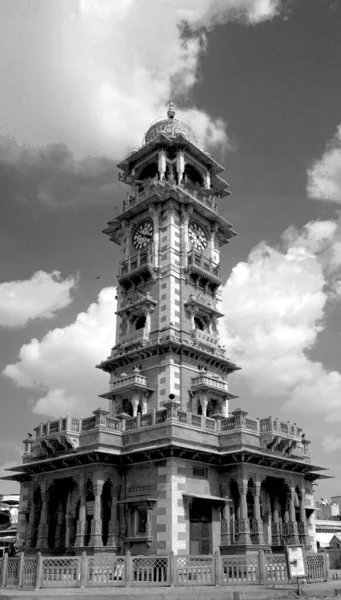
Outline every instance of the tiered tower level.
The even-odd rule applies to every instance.
[[[235,234],[232,225],[218,215],[218,200],[229,195],[228,185],[219,175],[224,169],[200,148],[189,125],[177,119],[171,104],[166,118],[155,122],[146,134],[143,146],[119,164],[120,178],[129,188],[121,210],[104,231],[121,250],[117,290],[117,326],[116,341],[110,356],[98,366],[110,375],[110,390],[101,396],[109,401],[109,408],[99,408],[83,418],[68,415],[35,426],[35,436],[26,438],[22,464],[11,468],[12,475],[6,478],[21,483],[21,492],[18,531],[20,548],[27,552],[60,553],[101,553],[164,554],[203,555],[219,551],[223,553],[250,552],[260,549],[282,551],[285,543],[302,543],[308,548],[315,547],[313,482],[320,478],[320,468],[311,464],[307,440],[296,423],[283,422],[276,418],[251,419],[240,407],[229,413],[228,402],[235,397],[228,389],[227,376],[238,368],[226,357],[218,335],[218,327],[221,277],[220,250]]]
[[[112,417],[124,412],[132,416],[162,407],[171,393],[182,409],[207,416],[228,417],[228,400],[236,397],[228,391],[227,376],[237,368],[226,356],[219,339],[217,320],[224,315],[219,312],[221,276],[220,248],[236,235],[230,223],[218,215],[218,200],[230,194],[228,185],[219,175],[224,169],[198,146],[194,133],[187,123],[176,118],[174,109],[171,104],[166,118],[156,121],[146,133],[142,148],[134,152],[118,165],[122,172],[119,177],[129,188],[120,213],[104,231],[114,243],[119,244],[121,253],[118,278],[117,299],[118,304],[116,343],[109,358],[99,366],[110,374],[110,392],[103,395],[110,399]]]

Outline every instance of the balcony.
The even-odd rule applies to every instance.
[[[46,441],[49,441],[48,456],[62,457],[68,455],[77,459],[77,452],[85,453],[89,445],[107,451],[109,446],[115,453],[126,452],[125,445],[130,453],[136,443],[136,448],[156,448],[167,439],[183,440],[183,447],[199,444],[208,451],[228,456],[237,452],[251,452],[254,461],[267,461],[273,465],[274,460],[278,465],[285,464],[286,468],[296,470],[298,464],[309,465],[311,459],[303,447],[292,453],[271,451],[262,444],[264,423],[272,419],[250,419],[245,411],[237,409],[227,418],[218,419],[196,414],[180,409],[178,402],[169,402],[165,407],[132,417],[124,416],[117,418],[109,417],[108,411],[101,409],[94,411],[92,416],[80,419],[69,416],[57,421],[45,423],[36,428],[36,439],[31,441],[31,449],[24,455],[24,463],[46,459]],[[69,431],[71,427],[78,430],[76,434],[79,442],[76,452],[69,444],[56,445],[53,439],[47,440],[43,432],[58,428],[59,434],[54,434],[55,440],[60,440],[60,430]],[[119,391],[129,384],[146,388],[146,377],[139,375],[133,375],[114,382],[115,389]],[[212,381],[212,377],[201,375],[193,380],[198,380],[195,384],[199,385],[207,379]],[[213,385],[224,387],[225,382],[217,380]],[[316,466],[310,469],[317,470]],[[290,436],[290,423],[288,432]]]
[[[309,443],[302,434],[302,428],[297,427],[296,423],[283,422],[276,418],[270,417],[260,420],[260,432],[262,445],[273,451],[285,452],[289,454],[298,449],[302,450],[304,454],[308,454],[308,447]]]
[[[111,388],[109,392],[100,395],[100,397],[105,398],[111,398],[114,396],[123,392],[138,390],[143,390],[147,392],[151,392],[154,391],[150,388],[148,388],[148,379],[143,375],[138,373],[127,376],[125,375],[117,378],[111,382],[110,386]]]
[[[140,345],[144,345],[149,342],[149,331],[145,328],[140,328],[142,329],[135,330],[121,337],[120,348],[125,349],[131,346]]]
[[[204,389],[208,389],[217,391],[221,392],[225,395],[228,395],[232,397],[237,397],[232,394],[228,394],[228,383],[224,380],[220,378],[207,375],[200,375],[191,379],[192,384],[191,389],[195,390]]]
[[[153,248],[151,244],[147,249],[139,251],[137,254],[125,260],[120,262],[118,278],[119,283],[127,290],[131,287],[147,281],[153,277],[154,273],[154,267]]]
[[[199,329],[196,329],[192,330],[191,335],[192,340],[196,343],[201,343],[205,345],[210,347],[215,348],[219,347],[219,341],[218,337]]]
[[[220,265],[214,262],[199,252],[192,249],[188,254],[187,261],[187,271],[193,283],[198,285],[203,288],[207,287],[210,291],[215,292],[217,288],[221,285]]]

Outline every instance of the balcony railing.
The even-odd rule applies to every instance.
[[[188,254],[188,267],[194,269],[199,270],[212,276],[217,279],[221,279],[220,272],[220,265],[214,262],[209,258],[205,257],[202,253],[192,250]]]
[[[123,336],[121,336],[120,341],[120,346],[123,347],[130,346],[133,344],[141,342],[148,342],[149,340],[149,330],[144,329],[146,328],[140,328],[142,329],[135,330]]]
[[[215,348],[219,345],[219,341],[218,337],[199,329],[195,329],[191,331],[191,336],[193,340]]]
[[[261,434],[269,433],[280,436],[290,437],[301,440],[302,432],[301,428],[297,427],[296,423],[285,422],[281,422],[279,419],[275,419],[271,417],[260,419],[260,430]]]
[[[200,375],[191,379],[192,383],[192,388],[206,387],[213,388],[220,390],[227,393],[228,391],[228,383],[220,378],[215,378],[211,376],[207,375]]]
[[[139,189],[136,188],[134,194],[129,194],[126,200],[123,201],[123,212],[124,212],[135,206],[149,197],[152,196],[167,185],[169,185],[169,181],[152,181],[145,184]],[[218,203],[214,194],[205,188],[200,188],[196,189],[185,184],[176,185],[178,184],[173,184],[174,189],[184,192],[196,201],[207,207],[213,212],[218,213]]]
[[[124,388],[132,387],[136,386],[141,387],[139,386],[147,387],[148,383],[147,377],[139,374],[135,374],[126,377],[122,377],[118,378],[111,383],[111,391],[115,391]]]
[[[141,269],[148,268],[148,265],[151,269],[154,263],[153,258],[152,250],[152,246],[149,246],[147,249],[139,251],[137,254],[121,262],[119,268],[119,277],[127,276]]]

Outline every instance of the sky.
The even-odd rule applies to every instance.
[[[242,407],[253,417],[273,416],[299,424],[311,442],[312,462],[328,468],[332,478],[319,483],[317,497],[340,494],[341,484],[341,220],[341,4],[338,0],[57,0],[0,0],[0,251],[0,469],[20,463],[24,437],[39,423],[65,414],[87,416],[104,402],[97,395],[108,390],[108,377],[94,366],[109,355],[115,337],[115,290],[119,251],[101,232],[126,194],[126,187],[118,181],[117,163],[140,145],[151,122],[164,115],[171,99],[178,114],[190,122],[202,146],[223,165],[233,195],[220,200],[220,214],[233,224],[239,235],[221,250],[224,277],[221,334],[229,357],[243,369],[230,377],[230,390],[240,396],[230,408]],[[0,481],[0,493],[17,492],[16,484]]]

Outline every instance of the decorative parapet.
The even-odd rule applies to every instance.
[[[269,450],[282,452],[284,454],[291,455],[294,451],[298,450],[307,457],[309,455],[308,446],[310,442],[306,440],[301,428],[296,425],[296,423],[284,422],[270,416],[270,417],[260,420],[261,445]]]
[[[188,271],[200,275],[204,274],[205,276],[209,276],[212,281],[216,282],[219,286],[221,282],[220,265],[214,262],[209,258],[205,256],[201,253],[194,250],[188,251],[187,259]]]
[[[56,442],[56,454],[60,455],[76,451],[70,444],[66,444],[64,441],[76,438],[80,449],[88,447],[88,433],[97,434],[94,439],[100,441],[99,434],[109,435],[124,436],[127,432],[140,431],[167,424],[170,426],[183,427],[197,431],[200,436],[210,434],[218,436],[217,445],[218,450],[220,436],[222,436],[222,444],[224,448],[229,437],[237,433],[240,438],[239,444],[243,446],[244,440],[247,447],[253,446],[261,450],[262,433],[260,429],[260,423],[268,420],[249,419],[247,413],[238,408],[227,418],[216,419],[181,410],[177,401],[170,401],[163,408],[132,417],[126,414],[122,414],[115,418],[108,416],[108,411],[101,409],[94,411],[93,416],[81,419],[68,416],[52,422],[42,423],[36,430],[36,439],[32,443],[32,451],[24,453],[24,462],[38,459],[47,455],[41,454],[36,450],[47,444],[51,449]],[[135,375],[123,379],[133,379],[134,385],[141,383],[145,384],[146,378],[140,375]],[[207,376],[203,375],[193,379],[201,380]],[[300,459],[307,462],[307,457],[303,454]],[[124,438],[119,446],[125,445]],[[62,440],[64,446],[58,446]],[[58,432],[50,431],[58,428]],[[234,438],[230,437],[234,445]],[[114,445],[118,443],[118,439],[114,442]],[[263,450],[269,451],[263,446]],[[124,389],[122,385],[119,390]]]
[[[201,389],[212,389],[217,390],[224,393],[224,395],[228,395],[228,382],[218,377],[214,377],[206,374],[204,376],[203,374],[198,376],[191,379],[191,387],[193,391]],[[232,394],[231,393],[230,396],[237,397]]]
[[[201,343],[203,344],[214,348],[219,347],[219,339],[217,336],[198,329],[194,329],[193,331],[192,329],[191,336],[192,340],[196,343]]]

